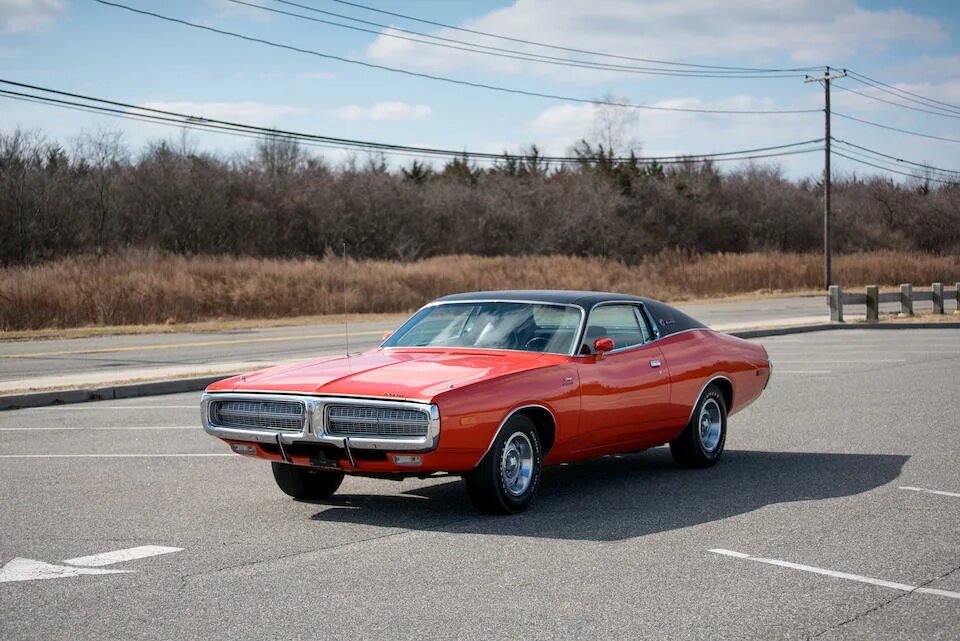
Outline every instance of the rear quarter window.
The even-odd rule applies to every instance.
[[[661,336],[663,336],[690,329],[699,329],[707,327],[695,319],[666,304],[655,301],[648,301],[645,305],[654,321]]]

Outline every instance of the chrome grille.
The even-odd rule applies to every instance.
[[[422,411],[411,409],[392,408],[362,405],[331,405],[326,407],[327,433],[348,436],[424,436],[428,434],[429,422],[428,416]]]
[[[273,430],[280,431],[301,431],[304,424],[305,411],[303,403],[295,401],[257,400],[214,400],[210,407],[210,421],[217,427]]]

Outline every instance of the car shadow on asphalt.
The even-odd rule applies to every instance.
[[[897,479],[908,455],[808,453],[727,450],[718,466],[703,470],[680,469],[672,463],[667,447],[641,453],[603,458],[545,469],[537,498],[525,514],[503,517],[483,515],[472,508],[461,481],[446,481],[388,495],[338,494],[323,504],[328,507],[310,517],[314,520],[421,530],[601,541],[613,541],[682,528],[731,517],[777,503],[843,497],[866,492]]]

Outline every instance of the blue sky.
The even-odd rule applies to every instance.
[[[593,105],[492,92],[410,77],[271,48],[152,19],[85,0],[0,0],[0,78],[194,114],[328,135],[403,144],[497,152],[537,144],[549,154],[565,154],[576,139],[594,136],[599,116]],[[776,2],[683,0],[585,3],[577,0],[411,1],[359,0],[364,4],[446,23],[532,40],[624,55],[702,64],[762,67],[842,66],[924,96],[960,106],[960,3],[924,1],[783,0]],[[823,90],[798,78],[762,79],[675,78],[576,69],[469,54],[299,20],[219,0],[117,0],[131,6],[229,30],[354,59],[503,86],[590,99],[608,95],[647,105],[739,109],[798,109],[822,107]],[[716,152],[788,143],[823,136],[822,114],[760,115],[713,115],[636,110],[622,118],[621,146],[633,145],[646,155]],[[178,130],[1,99],[0,128],[41,129],[47,137],[69,144],[82,134],[103,127],[119,128],[133,151],[150,140],[179,138]],[[957,170],[959,144],[906,135],[834,118],[834,136],[898,157]],[[897,127],[960,140],[960,119],[916,112],[837,90],[833,94],[835,111]],[[298,0],[316,8],[437,35],[532,51],[530,47],[453,32],[323,0]],[[814,176],[822,170],[822,153],[775,159],[790,177]],[[249,151],[250,141],[196,132],[191,141],[200,148],[230,153]],[[834,159],[836,173],[876,172],[838,157]],[[849,79],[836,84],[891,99]],[[269,0],[254,0],[266,6],[296,10]],[[328,152],[330,162],[342,162],[343,152]]]

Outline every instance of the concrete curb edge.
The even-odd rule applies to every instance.
[[[736,331],[727,333],[742,338],[756,338],[823,331],[840,330],[855,330],[859,329],[872,330],[936,329],[960,329],[960,321],[946,321],[942,322],[923,322],[907,323],[901,322],[871,323],[826,323],[797,326],[792,326]]]
[[[0,396],[0,410],[17,409],[104,400],[109,400],[178,393],[201,390],[216,381],[226,378],[231,374],[184,378],[99,387],[32,392],[10,395]]]

